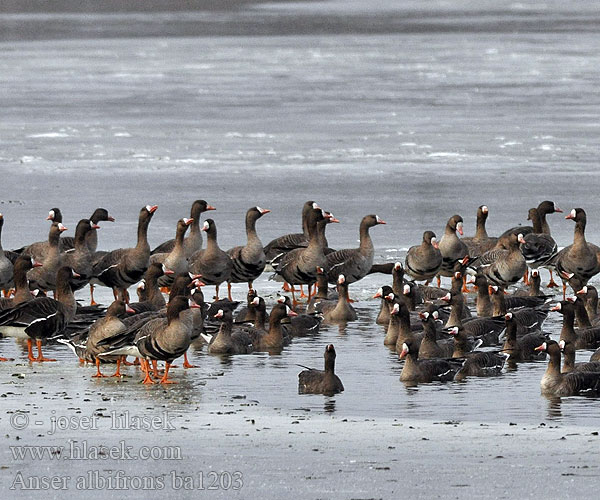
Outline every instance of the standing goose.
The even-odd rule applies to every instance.
[[[523,238],[522,234],[517,235],[511,234],[507,240],[507,248],[496,248],[483,254],[476,263],[477,269],[483,273],[491,284],[501,286],[505,288],[517,282],[523,277],[527,267],[525,260],[519,249],[519,243]]]
[[[554,260],[554,265],[556,270],[562,277],[573,274],[584,286],[589,279],[600,271],[600,267],[597,256],[597,247],[588,243],[585,237],[586,219],[587,221],[586,212],[581,208],[574,208],[565,218],[575,220],[574,240],[572,244],[562,249],[556,256]],[[563,297],[566,291],[566,283],[563,283]]]
[[[423,234],[423,239],[421,245],[410,247],[405,259],[405,266],[406,272],[416,280],[429,282],[437,273],[442,263],[442,255],[439,249],[435,233],[426,230]]]
[[[103,208],[97,208],[93,213],[89,219],[92,229],[87,234],[85,240],[87,246],[93,255],[97,250],[98,241],[97,236],[97,230],[101,227],[97,224],[102,221],[108,221],[113,222],[116,220],[111,216],[110,216],[107,210]],[[65,237],[61,239],[61,251],[68,251],[75,248],[75,237]]]
[[[195,220],[188,218],[183,218],[178,220],[176,228],[176,234],[175,243],[171,251],[167,253],[155,253],[150,255],[150,263],[163,263],[167,269],[171,270],[175,274],[166,274],[159,278],[158,284],[162,287],[168,287],[172,284],[174,275],[188,271],[188,261],[185,255],[184,244],[184,237],[187,229]]]
[[[506,324],[505,339],[503,346],[502,351],[508,355],[508,361],[514,362],[531,361],[529,360],[545,359],[545,353],[534,349],[548,339],[541,332],[533,333],[529,333],[517,339],[517,332],[518,326],[516,321],[512,312],[507,312],[504,316]]]
[[[245,223],[246,228],[247,242],[245,246],[238,246],[226,251],[232,261],[233,265],[230,277],[228,281],[228,296],[231,301],[231,283],[247,283],[249,289],[252,289],[253,281],[257,279],[263,272],[266,264],[266,258],[264,249],[256,231],[256,221],[264,215],[271,211],[257,206],[251,208],[247,211]]]
[[[309,217],[312,211],[320,208],[316,202],[312,201],[306,201],[303,206],[301,215],[302,227],[302,233],[292,233],[276,238],[267,244],[264,249],[267,261],[275,268],[279,260],[287,253],[295,249],[307,247],[310,237],[310,228]]]
[[[13,275],[13,263],[6,256],[2,247],[1,240],[1,235],[4,223],[4,217],[0,212],[0,290],[4,290],[6,296],[6,291],[14,286]]]
[[[28,276],[32,289],[37,288],[44,291],[54,290],[56,285],[57,270],[61,267],[62,257],[60,250],[60,234],[68,229],[61,224],[54,221],[50,227],[47,250],[41,267],[37,267],[29,271]]]
[[[89,248],[87,238],[91,231],[95,231],[99,226],[86,219],[81,219],[77,225],[72,250],[61,255],[61,263],[72,267],[75,272],[79,274],[81,278],[74,282],[75,289],[79,289],[86,285],[92,275],[93,270],[92,259],[92,253]]]
[[[32,257],[35,261],[42,262],[45,258],[49,245],[48,240],[34,243],[14,251],[17,253]],[[48,213],[46,220],[48,220],[52,223],[62,223],[63,219],[61,211],[57,208],[53,208]]]
[[[547,200],[540,203],[537,207],[537,211],[540,218],[543,233],[550,235],[550,229],[546,220],[546,216],[553,213],[562,213],[562,210],[552,201]],[[535,230],[532,226],[516,226],[503,232],[498,239],[498,244],[495,246],[504,247],[508,237],[512,234],[516,235],[521,234],[526,235],[531,233]]]
[[[203,212],[215,210],[217,209],[210,205],[204,200],[197,200],[193,202],[190,212],[190,219],[193,220],[189,233],[183,244],[185,257],[189,259],[193,254],[202,249],[202,233],[200,227],[200,217]],[[152,250],[151,254],[162,253],[170,253],[174,248],[176,241],[172,239],[161,244]]]
[[[166,307],[166,302],[163,295],[160,290],[158,282],[161,277],[165,275],[173,275],[174,273],[163,264],[156,262],[150,264],[144,275],[143,279],[138,287],[138,295],[142,291],[139,302],[128,304],[136,313],[148,311],[158,311]],[[178,294],[184,295],[182,292]]]
[[[354,249],[341,249],[327,255],[327,265],[329,282],[335,284],[339,275],[343,274],[348,285],[360,280],[367,275],[373,264],[374,252],[374,247],[369,233],[369,229],[377,225],[386,223],[375,214],[363,216],[359,229],[360,243],[358,248]]]
[[[463,237],[461,239],[468,247],[470,257],[477,257],[494,247],[497,242],[498,238],[488,236],[485,225],[488,216],[489,210],[486,205],[479,206],[477,211],[476,228],[475,236],[471,237]]]
[[[42,343],[49,339],[55,338],[63,333],[69,322],[74,318],[77,306],[71,285],[71,279],[79,277],[70,267],[64,266],[57,271],[55,298],[43,297],[24,302],[12,308],[0,312],[0,333],[5,336],[20,338],[27,338],[28,344],[28,360],[41,362],[48,361],[56,361],[52,359],[44,358],[42,354]],[[34,359],[32,347],[34,339],[37,343],[38,356]]]
[[[463,233],[463,218],[459,215],[454,215],[448,221],[446,225],[444,234],[439,243],[439,247],[442,257],[442,263],[438,275],[438,288],[441,282],[440,276],[453,277],[455,264],[460,260],[469,255],[469,250],[465,243],[460,240],[456,234],[457,230],[462,237]]]
[[[15,306],[23,302],[31,301],[33,297],[29,287],[29,281],[27,278],[28,271],[34,267],[39,267],[42,265],[36,262],[29,256],[20,255],[15,262],[14,267],[14,285],[15,291],[12,298],[3,298],[3,309]]]
[[[554,239],[548,234],[544,233],[540,216],[536,207],[529,210],[528,220],[532,220],[533,226],[533,232],[525,235],[520,240],[520,250],[528,266],[533,269],[541,267],[547,267],[558,252],[558,246]]]
[[[349,302],[348,291],[348,284],[343,274],[339,274],[337,285],[338,295],[338,299],[337,303],[327,303],[321,310],[324,316],[324,321],[327,323],[345,323],[349,321],[353,321],[357,319],[357,315],[355,310]]]
[[[275,270],[289,285],[309,285],[309,289],[316,282],[317,278],[317,268],[322,267],[329,274],[328,261],[324,253],[325,243],[326,245],[325,234],[326,224],[330,222],[340,222],[330,214],[326,214],[322,209],[313,209],[310,213],[308,219],[308,225],[310,234],[309,245],[305,248],[299,248],[292,250],[284,255],[279,261]]]
[[[298,390],[299,394],[323,394],[327,396],[331,396],[337,393],[344,391],[344,387],[340,379],[335,373],[335,366],[336,352],[333,345],[330,344],[326,347],[324,355],[325,361],[323,371],[310,368],[307,368],[298,374],[299,381]]]
[[[411,339],[407,339],[402,345],[399,354],[399,359],[406,359],[400,377],[401,382],[418,383],[429,383],[435,381],[445,382],[453,380],[456,373],[462,365],[463,361],[457,361],[441,359],[418,359],[419,353],[419,348],[416,342]]]
[[[148,321],[138,332],[133,343],[120,346],[111,345],[110,349],[98,355],[104,357],[119,355],[132,355],[141,359],[145,373],[144,384],[154,384],[150,374],[149,360],[165,361],[165,371],[160,383],[164,384],[177,383],[168,379],[168,373],[173,360],[183,355],[187,350],[192,340],[192,324],[184,318],[184,312],[191,308],[201,308],[193,300],[182,296],[176,296],[168,304],[166,318],[159,318]]]
[[[207,233],[207,238],[206,249],[200,250],[193,254],[189,260],[189,269],[193,274],[202,275],[202,279],[205,284],[215,286],[215,300],[219,300],[219,288],[220,284],[230,279],[233,264],[228,254],[221,250],[217,242],[217,230],[215,222],[211,219],[207,219],[201,229]]]
[[[541,389],[543,394],[554,396],[563,397],[577,395],[583,392],[590,392],[595,393],[600,392],[600,373],[592,372],[581,372],[561,373],[561,349],[557,342],[553,340],[549,340],[542,343],[536,350],[547,352],[550,358],[547,368],[541,382]]]
[[[575,363],[576,355],[576,350],[574,345],[571,341],[560,340],[558,343],[561,350],[564,356],[562,371],[562,373],[579,372],[595,372],[600,373],[600,361],[594,361]]]
[[[92,273],[94,277],[94,281],[112,289],[116,299],[117,292],[121,292],[128,302],[127,288],[141,280],[149,264],[150,249],[147,238],[148,226],[158,206],[154,205],[147,205],[140,210],[137,232],[137,245],[132,248],[121,248],[110,252],[103,256],[93,267]]]

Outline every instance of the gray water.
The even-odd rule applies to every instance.
[[[402,2],[331,2],[256,5],[218,12],[130,14],[1,14],[4,29],[0,46],[0,168],[4,176],[0,208],[6,220],[1,240],[5,249],[46,238],[46,212],[55,205],[62,208],[71,236],[77,220],[104,205],[118,221],[104,224],[99,236],[101,249],[134,245],[137,212],[147,203],[160,205],[150,227],[151,246],[173,236],[176,219],[186,215],[193,199],[204,198],[219,209],[209,214],[217,221],[222,248],[244,243],[243,219],[246,208],[257,204],[273,211],[257,224],[262,241],[299,229],[299,212],[303,201],[313,198],[343,221],[327,229],[330,245],[339,248],[356,246],[360,217],[375,212],[389,224],[372,229],[378,262],[401,260],[409,246],[419,243],[423,230],[432,229],[441,237],[446,220],[456,212],[465,217],[466,234],[473,234],[476,206],[490,206],[489,234],[526,221],[527,209],[547,198],[567,210],[581,205],[588,212],[588,240],[600,243],[598,188],[600,45],[598,10],[589,2]],[[372,276],[351,287],[360,319],[343,330],[325,326],[317,338],[296,339],[281,355],[255,354],[222,360],[195,349],[191,359],[201,368],[173,371],[180,384],[166,389],[137,385],[138,374],[130,367],[123,382],[90,379],[92,368],[82,368],[62,346],[47,349],[60,362],[33,367],[23,363],[24,347],[6,339],[0,342],[1,354],[17,358],[17,362],[0,364],[0,380],[12,388],[6,400],[16,410],[31,404],[26,394],[50,393],[47,408],[60,408],[63,389],[84,413],[108,405],[175,409],[185,415],[241,410],[373,419],[384,418],[596,425],[599,400],[575,397],[551,402],[540,395],[539,385],[546,363],[530,363],[494,379],[470,379],[467,383],[422,385],[408,390],[398,381],[402,363],[383,344],[383,329],[374,324],[379,302],[369,298],[388,277]],[[333,398],[297,395],[298,364],[320,367],[326,344],[336,344],[337,369],[347,391]],[[561,247],[571,243],[573,224],[559,214],[550,217],[553,235]],[[271,302],[279,286],[263,276],[255,285]],[[544,329],[556,336],[561,317],[551,312]],[[237,286],[233,296],[244,299],[245,287]],[[98,295],[107,304],[111,294],[105,289]],[[10,375],[23,372],[23,381]]]

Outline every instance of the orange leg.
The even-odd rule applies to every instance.
[[[553,273],[551,269],[550,272],[550,281],[547,285],[548,288],[554,288],[560,286],[554,281],[553,277]]]
[[[219,300],[219,285],[216,285],[215,288],[215,300]]]
[[[117,360],[117,365],[115,373],[111,376],[114,377],[119,377],[119,378],[123,376],[120,371],[121,362],[121,358],[120,356]]]
[[[232,299],[231,290],[231,283],[229,282],[227,283],[228,293],[228,298],[230,301],[234,299]]]
[[[437,278],[437,285],[439,289],[441,286],[441,276],[438,275]]]
[[[567,286],[566,282],[563,282],[563,287],[562,285],[563,291],[563,300],[566,300],[566,292]]]
[[[298,302],[295,297],[295,291],[293,287],[292,287],[291,291],[292,295],[292,304],[294,308],[298,305]]]
[[[304,293],[303,285],[301,283],[300,288],[300,298],[304,298],[308,296]],[[309,297],[310,295],[310,285],[309,287]]]
[[[198,366],[190,364],[187,357],[187,350],[185,354],[184,352],[184,360],[183,367],[186,368],[197,368]]]
[[[12,361],[15,359],[9,358],[0,357],[0,362],[11,361]]]
[[[93,378],[105,378],[106,376],[107,375],[103,375],[100,370],[100,361],[97,357],[95,363],[97,368],[97,372],[96,374],[91,377]]]
[[[529,274],[528,269],[526,269],[523,277],[524,283],[527,286],[529,286]]]
[[[253,281],[249,281],[248,284],[248,288],[249,292],[251,290],[253,290]]]
[[[165,369],[164,374],[161,380],[160,381],[161,384],[174,384],[178,383],[174,381],[168,379],[168,374],[171,364],[167,362],[165,365]]]
[[[462,293],[469,293],[473,292],[466,286],[466,281],[467,277],[465,276],[463,276],[463,280]]]
[[[150,369],[149,364],[147,360],[141,360],[140,362],[143,367],[142,369],[143,369],[145,373],[145,377],[142,382],[143,384],[148,385],[154,384],[154,380],[153,382],[151,375],[150,377]]]
[[[33,341],[32,339],[28,339],[27,341],[28,351],[28,360],[31,361],[36,361],[36,360],[33,354]]]
[[[92,284],[90,284],[90,294],[91,298],[90,305],[92,306],[97,305],[96,301],[94,299],[94,285]]]
[[[158,378],[159,377],[157,361],[153,359],[152,361],[152,365],[154,377]]]
[[[162,293],[163,293],[168,295],[170,292],[170,288],[165,286],[166,287],[160,287],[161,294]]]
[[[34,359],[37,362],[52,362],[56,361],[56,359],[48,358],[44,358],[42,352],[42,341],[38,339],[36,341],[38,353],[38,357]]]

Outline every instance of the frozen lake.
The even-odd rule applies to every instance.
[[[588,212],[588,240],[600,244],[597,156],[600,149],[600,70],[598,10],[587,2],[401,2],[346,2],[263,4],[220,11],[200,10],[191,13],[49,14],[4,13],[0,15],[0,170],[3,174],[0,209],[6,220],[1,238],[5,250],[47,238],[46,211],[58,205],[72,236],[77,220],[103,205],[118,221],[104,224],[98,238],[103,249],[134,245],[137,212],[147,203],[160,205],[149,229],[152,247],[173,235],[176,219],[187,215],[193,199],[204,198],[219,209],[210,214],[217,222],[221,247],[227,248],[244,242],[243,219],[247,207],[258,205],[273,210],[257,224],[262,243],[298,228],[301,203],[313,198],[343,221],[327,230],[333,248],[355,247],[361,216],[375,212],[389,223],[371,230],[378,261],[396,261],[430,228],[441,237],[447,219],[456,212],[465,218],[466,234],[474,234],[475,208],[484,203],[490,207],[489,234],[526,222],[527,209],[548,198],[565,210],[581,206]],[[165,410],[177,414],[177,432],[170,434],[127,433],[128,439],[193,445],[194,451],[179,468],[235,466],[235,460],[218,461],[219,440],[209,439],[203,452],[202,425],[220,425],[218,414],[233,412],[285,435],[288,422],[308,420],[313,433],[326,428],[335,456],[353,448],[353,441],[338,441],[342,419],[379,423],[460,421],[475,425],[558,426],[565,429],[596,426],[600,401],[581,397],[549,402],[538,393],[546,362],[527,364],[496,379],[406,389],[398,380],[402,364],[383,344],[383,329],[373,323],[379,304],[369,298],[388,277],[371,276],[353,287],[360,319],[343,330],[325,326],[317,338],[298,339],[278,357],[258,354],[222,360],[197,349],[191,356],[200,369],[173,371],[179,386],[146,388],[136,383],[138,374],[130,367],[123,382],[90,379],[93,369],[79,367],[70,352],[58,346],[47,349],[60,362],[33,367],[24,362],[24,347],[8,339],[0,341],[0,352],[18,361],[0,364],[5,409],[0,427],[16,443],[9,412],[23,409],[47,424],[52,415],[77,416],[129,409],[137,414],[159,415]],[[336,344],[337,369],[347,391],[333,398],[297,395],[297,363],[320,367],[325,344]],[[248,458],[242,418],[220,434],[230,452]],[[260,476],[260,467],[275,468],[279,445],[269,438],[268,452],[243,467],[248,478]],[[548,218],[556,241],[563,247],[572,241],[573,223],[556,214]],[[298,497],[312,498],[310,485],[322,492],[345,481],[329,472],[313,483],[304,481]],[[58,443],[66,434],[42,438],[30,427],[22,433],[27,445]],[[264,276],[254,286],[271,301],[279,286]],[[1,450],[7,470],[1,488],[9,487],[15,473],[8,448]],[[436,463],[435,458],[407,480],[418,496],[418,483]],[[544,327],[558,335],[561,317],[552,312]],[[372,453],[400,445],[384,434]],[[468,437],[452,426],[450,449]],[[97,441],[118,442],[120,433],[93,434]],[[549,499],[557,495],[547,480],[536,486]],[[403,486],[379,481],[383,497]],[[459,493],[477,495],[477,482],[469,480]],[[555,461],[563,448],[542,440]],[[271,493],[275,499],[289,491],[283,480]],[[18,463],[32,475],[40,462]],[[468,446],[456,456],[470,466]],[[518,455],[518,463],[531,466],[536,460]],[[482,435],[478,451],[494,443]],[[233,294],[242,300],[246,290],[240,285]],[[403,461],[387,466],[401,474]],[[76,471],[98,468],[76,462]],[[112,295],[105,289],[98,295],[107,303]],[[444,494],[428,485],[427,496]],[[149,464],[136,462],[130,467],[139,471]],[[504,488],[493,493],[528,493]],[[82,440],[87,434],[79,430],[70,435]],[[294,472],[291,479],[305,479],[305,473]],[[379,482],[371,469],[364,477]],[[519,454],[516,441],[508,454]]]

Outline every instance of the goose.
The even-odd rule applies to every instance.
[[[561,373],[561,352],[559,344],[553,340],[547,340],[535,349],[541,351],[545,351],[549,356],[549,361],[548,366],[541,381],[541,389],[543,394],[561,397],[577,395],[581,393],[596,393],[600,392],[600,373],[592,372],[581,372]]]
[[[513,312],[507,312],[504,316],[506,324],[505,340],[502,348],[502,352],[507,353],[509,362],[518,362],[534,360],[545,359],[545,353],[540,351],[536,351],[535,348],[548,339],[545,335],[540,332],[529,333],[517,339],[517,332],[518,326],[515,320]]]
[[[115,298],[120,291],[128,302],[127,288],[141,280],[149,264],[150,249],[147,238],[148,227],[152,218],[158,207],[157,205],[147,205],[140,210],[138,221],[137,236],[137,245],[132,248],[120,248],[107,253],[93,266],[92,273],[94,277],[92,280],[93,284],[99,284],[113,289]]]
[[[497,242],[498,238],[488,236],[485,225],[489,212],[487,205],[482,205],[477,208],[476,229],[476,234],[472,237],[465,237],[461,238],[462,242],[465,243],[468,249],[470,257],[476,257],[481,255],[494,247]]]
[[[579,372],[595,372],[600,373],[600,361],[592,361],[579,363],[575,363],[576,355],[576,350],[573,342],[561,340],[558,343],[564,357],[562,369],[562,373]]]
[[[410,247],[405,259],[405,268],[407,273],[413,278],[418,281],[425,281],[428,283],[437,273],[442,263],[442,257],[435,233],[431,231],[424,231],[421,245]]]
[[[379,216],[372,214],[363,217],[360,224],[359,231],[360,243],[358,248],[338,250],[327,255],[327,263],[326,267],[328,274],[329,282],[335,284],[339,275],[343,274],[348,285],[356,282],[364,278],[372,267],[374,255],[374,247],[369,233],[369,229],[377,225],[387,224]]]
[[[109,215],[108,211],[103,208],[97,208],[90,217],[89,220],[92,227],[90,231],[86,235],[85,242],[92,255],[97,251],[98,241],[97,230],[100,229],[99,222],[105,221],[114,222],[115,218]],[[75,237],[65,237],[61,239],[61,251],[69,251],[75,248]]]
[[[299,373],[298,377],[299,381],[298,390],[299,394],[323,394],[329,396],[344,391],[344,387],[340,379],[335,373],[335,365],[336,353],[333,344],[326,345],[324,356],[325,359],[323,371],[305,367],[306,369]]]
[[[462,381],[470,376],[482,377],[499,376],[509,355],[490,352],[473,351],[477,348],[479,343],[468,337],[463,328],[454,327],[448,332],[454,337],[454,348],[452,358],[464,358],[464,362],[454,377],[454,381]]]
[[[517,309],[514,310],[514,319],[518,326],[518,337],[532,331],[541,330],[543,324],[549,312],[547,308],[535,307],[529,307],[519,304]],[[505,293],[503,288],[491,284],[488,289],[493,305],[493,316],[504,316],[508,311],[508,302],[505,297]]]
[[[212,211],[217,209],[203,200],[195,200],[192,204],[189,217],[192,221],[188,236],[184,239],[183,246],[185,257],[189,259],[193,254],[202,249],[202,233],[199,225],[201,214],[207,211]],[[151,251],[151,254],[162,253],[170,253],[175,246],[175,238],[162,243]]]
[[[480,270],[486,277],[491,284],[501,286],[505,288],[517,282],[524,276],[527,266],[524,258],[519,249],[519,242],[523,240],[523,234],[516,235],[512,234],[507,239],[506,248],[497,247],[483,254],[475,263],[471,264],[476,270]]]
[[[245,246],[238,246],[230,249],[226,252],[231,258],[233,265],[228,283],[228,296],[231,301],[231,283],[247,283],[249,289],[252,289],[253,283],[262,273],[266,265],[266,258],[263,246],[256,232],[256,221],[271,211],[257,206],[248,209],[245,222],[246,228],[247,242]]]
[[[208,343],[207,353],[211,354],[247,354],[253,351],[252,339],[246,329],[233,329],[233,320],[232,311],[228,309],[219,309],[214,316],[221,324],[218,332],[215,336],[209,337],[203,334],[202,336]]]
[[[438,275],[438,287],[440,284],[440,276],[453,277],[455,264],[469,254],[468,246],[457,237],[456,232],[463,236],[463,218],[459,215],[454,215],[448,221],[446,225],[444,234],[439,243],[439,248],[442,258],[442,263]]]
[[[529,210],[528,220],[532,220],[533,226],[533,232],[523,236],[520,240],[520,250],[529,268],[536,269],[540,267],[547,267],[555,257],[558,251],[558,245],[550,235],[543,232],[542,223],[537,209],[533,208]]]
[[[406,360],[401,372],[400,380],[404,382],[415,383],[429,383],[435,381],[445,382],[453,380],[455,375],[462,365],[463,361],[439,359],[418,359],[419,353],[419,348],[417,343],[412,339],[407,339],[401,346],[399,353],[399,358]]]
[[[340,274],[337,281],[338,299],[337,303],[325,303],[320,312],[323,313],[325,323],[345,323],[349,321],[354,321],[358,318],[355,310],[349,302],[348,289],[348,284],[344,275]]]
[[[62,256],[60,252],[60,234],[68,229],[62,223],[52,222],[49,233],[47,250],[41,267],[36,267],[28,272],[27,276],[31,284],[32,289],[36,288],[44,291],[55,290],[57,272],[62,263]]]
[[[557,303],[551,310],[560,312],[563,316],[563,321],[560,336],[560,340],[570,341],[574,343],[576,349],[594,349],[600,346],[600,327],[587,328],[577,331],[574,330],[575,314],[575,303],[566,300]]]
[[[201,229],[207,233],[207,238],[206,249],[198,251],[191,256],[189,260],[189,269],[193,274],[202,275],[202,280],[206,285],[215,285],[215,300],[219,300],[219,287],[222,282],[229,281],[233,265],[229,255],[220,248],[217,241],[217,229],[214,220],[210,219],[206,219]]]
[[[150,254],[149,263],[160,263],[165,265],[167,269],[173,271],[173,274],[165,274],[159,278],[158,282],[159,286],[168,288],[172,284],[174,275],[188,271],[188,260],[185,254],[184,243],[185,234],[194,220],[190,218],[183,218],[178,220],[176,227],[176,232],[175,243],[170,252],[158,253]]]
[[[419,359],[444,358],[451,358],[454,348],[453,341],[437,341],[437,332],[436,323],[439,317],[437,310],[432,312],[424,311],[419,313],[424,329],[424,335],[419,348]]]

